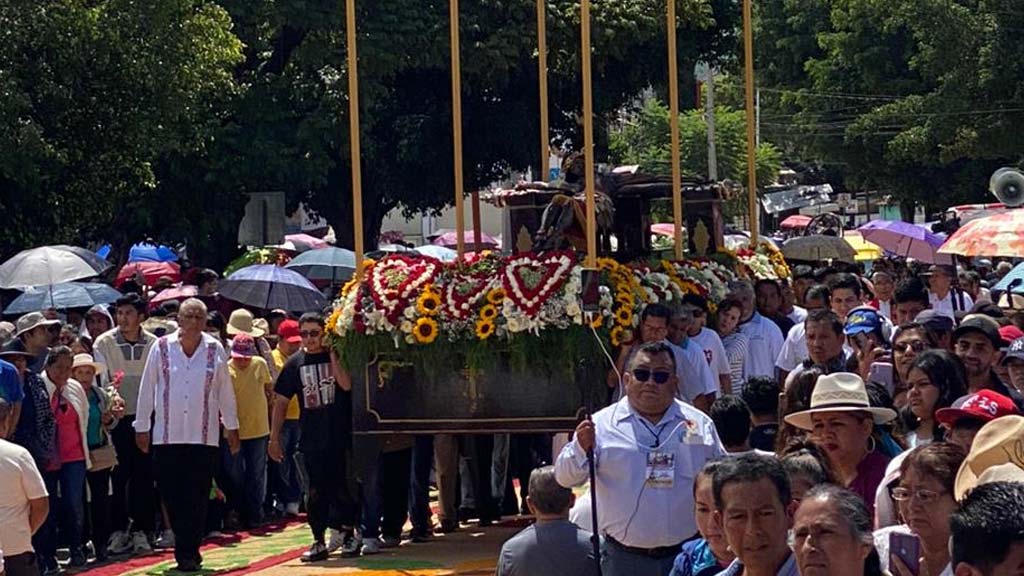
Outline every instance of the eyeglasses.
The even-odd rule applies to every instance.
[[[945,492],[939,492],[923,489],[913,491],[903,487],[897,487],[892,490],[892,498],[897,501],[904,502],[909,501],[913,496],[921,505],[927,505],[935,502]]]
[[[905,353],[912,349],[916,353],[920,353],[926,350],[928,346],[926,342],[919,340],[913,340],[900,343],[895,343],[893,346],[894,350],[901,353]]]
[[[322,336],[323,332],[318,330],[316,331],[300,331],[299,333],[300,337],[305,338],[312,338]]]
[[[633,369],[633,376],[637,382],[646,382],[652,379],[656,384],[661,385],[666,383],[673,373],[666,371],[653,371],[649,369],[641,368]]]

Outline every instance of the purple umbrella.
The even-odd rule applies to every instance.
[[[263,309],[282,309],[293,312],[319,311],[325,307],[326,299],[311,282],[295,271],[273,265],[253,265],[238,270],[219,283],[218,288],[221,296],[248,306]]]
[[[476,251],[496,248],[500,243],[496,238],[487,234],[481,232],[479,247],[475,242],[475,230],[464,230],[464,245],[466,250]],[[451,248],[457,245],[457,232],[441,228],[431,242],[435,245]]]
[[[944,242],[942,237],[933,233],[922,226],[902,221],[873,220],[857,228],[865,240],[875,244],[887,251],[899,256],[913,258],[924,263],[935,264],[937,256],[942,264],[946,259],[941,255],[937,255],[936,251]]]

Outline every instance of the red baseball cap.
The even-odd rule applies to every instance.
[[[987,422],[1003,416],[1019,414],[1014,402],[1008,397],[991,390],[986,389],[968,396],[959,408],[944,408],[935,412],[935,419],[941,424],[951,427],[963,418],[969,418]]]
[[[301,343],[300,329],[299,324],[296,320],[287,319],[281,322],[278,326],[277,333],[278,337],[283,339],[287,342],[293,344]]]
[[[1024,338],[1024,331],[1013,325],[1001,326],[999,330],[1000,335],[1007,344],[1008,345],[1019,338]]]

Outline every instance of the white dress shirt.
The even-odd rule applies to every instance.
[[[739,331],[748,336],[748,353],[745,364],[745,372],[748,378],[759,376],[775,377],[775,362],[778,357],[783,345],[784,337],[778,326],[772,321],[755,312],[748,322],[739,325]]]
[[[929,298],[932,309],[939,313],[955,320],[955,311],[970,311],[974,304],[973,300],[966,292],[962,292],[963,302],[963,306],[959,306],[959,298],[955,300],[954,289],[951,289],[944,298],[939,299],[934,292],[929,292]]]
[[[141,379],[138,408],[134,425],[136,432],[152,432],[153,445],[180,444],[219,445],[221,420],[227,430],[237,430],[239,426],[234,392],[222,346],[215,338],[203,333],[201,342],[190,358],[185,354],[180,343],[179,332],[175,332],[162,337],[151,347]],[[151,428],[151,417],[155,412],[155,418]]]
[[[793,309],[787,316],[794,324],[798,324],[804,322],[808,316],[808,312],[805,308],[798,306],[794,305]]]
[[[673,403],[658,424],[648,422],[633,410],[627,397],[593,415],[596,439],[596,483],[590,488],[596,492],[600,533],[628,546],[650,548],[674,545],[695,535],[693,484],[698,472],[708,460],[725,455],[711,419],[696,409],[678,400]],[[589,477],[587,455],[575,439],[564,446],[555,463],[556,479],[563,487],[581,486]],[[654,487],[647,485],[648,454],[656,451],[674,456],[673,482],[671,487]]]

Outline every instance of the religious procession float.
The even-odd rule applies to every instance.
[[[721,247],[721,238],[709,240],[718,250],[701,257],[660,259],[648,252],[624,262],[618,252],[596,259],[596,268],[588,268],[581,252],[573,249],[569,224],[552,230],[541,225],[529,235],[532,249],[539,243],[550,249],[517,251],[507,255],[485,250],[448,263],[414,253],[393,253],[375,261],[364,260],[363,275],[345,284],[327,324],[340,358],[352,376],[355,429],[367,432],[436,431],[564,430],[573,426],[583,411],[596,409],[607,402],[606,376],[617,348],[637,338],[640,314],[646,303],[674,304],[690,293],[705,297],[712,309],[727,296],[727,282],[737,278],[779,278],[790,274],[782,254],[768,242],[731,252]],[[530,195],[547,196],[548,204],[518,213],[551,220],[550,207],[558,205],[559,192],[533,190]],[[522,189],[504,192],[505,199],[523,198]],[[641,222],[631,222],[630,227],[642,231]]]

